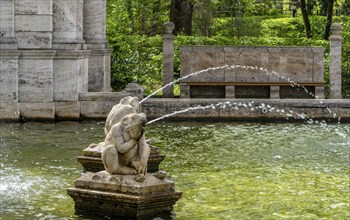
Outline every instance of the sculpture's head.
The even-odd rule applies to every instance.
[[[121,123],[124,127],[126,131],[128,131],[131,137],[132,138],[138,140],[142,137],[147,122],[146,115],[143,113],[138,113],[140,114],[134,113],[132,113],[125,116],[121,119]]]
[[[135,111],[138,112],[139,110],[139,106],[140,106],[139,102],[138,97],[135,97],[128,96],[124,97],[124,98],[120,100],[120,104],[125,105],[132,105],[130,106],[134,107]]]

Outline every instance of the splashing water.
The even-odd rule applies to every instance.
[[[272,75],[277,77],[288,82],[293,87],[297,87],[301,88],[308,94],[312,97],[319,101],[320,104],[324,104],[323,99],[321,99],[317,96],[308,90],[306,87],[299,84],[287,77],[282,74],[275,71],[270,71],[265,68],[260,67],[256,66],[234,65],[224,65],[219,67],[212,67],[195,72],[180,78],[172,82],[167,84],[146,97],[140,101],[140,105],[141,104],[148,99],[160,91],[172,85],[190,77],[194,76],[211,71],[221,70],[225,69],[227,70],[238,69],[238,68],[242,69],[259,70],[263,72],[267,75]],[[220,106],[227,107],[221,102],[216,103],[218,104],[213,104],[206,106],[189,107],[189,108],[171,113],[160,117],[147,123],[149,124],[178,114],[185,113],[190,111],[199,110],[203,110],[215,107],[216,106]],[[307,118],[306,115],[301,114],[297,114],[297,117],[294,116],[294,118],[299,118],[304,120],[309,123],[320,123],[311,119]],[[337,114],[332,111],[327,105],[326,110],[331,114],[333,118],[337,118]],[[291,112],[285,115],[289,117],[297,113]],[[284,110],[277,110],[276,111],[284,115]],[[338,123],[340,123],[341,119],[339,116]],[[274,108],[270,108],[269,110],[274,110]],[[323,120],[321,123],[325,123]],[[265,110],[266,108],[261,107]]]

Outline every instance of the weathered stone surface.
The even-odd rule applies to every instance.
[[[19,80],[18,78],[19,83],[18,87],[19,93],[19,101],[28,103],[33,102],[53,102],[53,66],[52,57],[51,60],[44,58],[41,59],[20,59],[19,62]]]
[[[55,102],[55,118],[63,120],[64,119],[71,119],[78,120],[80,117],[80,103],[78,102],[70,102],[64,101],[66,102]]]
[[[54,103],[50,102],[51,103],[47,103],[31,102],[27,103],[25,102],[21,102],[20,105],[20,115],[21,119],[26,120],[54,120],[55,116],[55,108]]]
[[[78,96],[80,92],[87,92],[87,84],[88,72],[87,74],[88,67],[85,61],[87,56],[89,55],[89,51],[81,50],[76,50],[74,51],[64,51],[66,52],[59,51],[57,52],[53,62],[54,82],[54,101],[78,101]]]
[[[30,15],[26,14],[28,15],[16,15],[15,20],[15,31],[17,32],[21,31],[30,32],[52,32],[53,29],[52,24],[52,16],[50,15]]]
[[[333,24],[331,27],[332,31],[332,34],[329,39],[330,39],[330,97],[334,99],[340,99],[342,98],[341,89],[341,76],[342,78],[341,69],[341,53],[342,37],[340,36],[341,24]]]
[[[16,14],[21,15],[46,15],[51,15],[52,13],[52,4],[53,0],[15,0]]]
[[[168,22],[163,25],[164,30],[163,41],[163,77],[162,81],[163,85],[164,86],[174,81],[174,37],[172,33],[172,32],[175,27],[173,23],[172,22]],[[163,92],[162,96],[164,97],[168,97],[169,98],[174,96],[173,85],[163,88]]]
[[[110,80],[110,56],[112,51],[107,49],[102,49],[104,50],[93,50],[91,51],[91,55],[89,57],[89,71],[88,80],[89,84],[88,91],[91,92],[109,92],[111,91]]]
[[[90,52],[89,47],[95,50],[91,53],[96,59],[90,62],[93,74],[98,69],[98,79],[91,83],[98,82],[99,91],[111,91],[110,82],[110,56],[111,52],[108,48],[105,32],[105,24],[106,0],[101,0],[1,0],[0,15],[0,102],[22,102],[26,105],[41,103],[49,103],[57,107],[56,117],[75,118],[80,117],[76,110],[80,110],[79,93],[88,91],[89,56]],[[85,14],[89,40],[89,44],[84,44],[83,34],[84,12],[85,5],[89,7]],[[31,110],[24,110],[25,117],[35,118],[38,107]],[[50,118],[52,112],[46,114]],[[35,114],[30,117],[31,111]],[[77,102],[73,106],[72,102]],[[67,108],[66,113],[63,108]]]
[[[334,112],[339,112],[336,117],[341,117],[342,122],[346,122],[350,121],[350,102],[347,100],[333,100],[327,99],[323,100],[311,99],[227,99],[180,99],[165,99],[151,98],[142,103],[143,112],[146,113],[149,119],[153,119],[185,109],[198,106],[207,107],[205,110],[199,109],[178,114],[174,117],[165,118],[168,120],[196,120],[207,121],[209,120],[224,121],[230,120],[235,121],[286,121],[288,111],[291,110],[297,114],[305,113],[314,118],[332,120],[337,121],[338,118],[333,118],[333,114],[327,111],[328,107]],[[274,107],[274,111],[270,111],[266,114],[262,113],[259,107],[263,103],[267,106]],[[211,106],[226,102],[231,103],[231,106],[226,105],[226,108],[215,107],[214,110]],[[300,119],[294,119],[294,117],[288,117],[290,121],[300,121]],[[277,109],[284,110],[284,113],[276,111]],[[252,106],[247,105],[253,101]],[[244,107],[244,103],[247,107]]]
[[[69,195],[75,200],[75,208],[78,213],[82,213],[93,210],[95,212],[99,212],[111,216],[122,216],[135,219],[148,219],[152,217],[156,217],[159,212],[169,212],[172,210],[175,203],[181,196],[183,192],[175,192],[174,185],[172,181],[165,179],[158,179],[155,175],[147,174],[144,181],[142,182],[135,181],[135,176],[131,175],[114,175],[112,176],[104,171],[97,173],[84,173],[81,178],[77,179],[75,183],[75,188],[70,188],[67,190]]]
[[[17,102],[18,100],[18,56],[19,54],[17,52],[17,57],[4,57],[0,56],[0,102]]]
[[[18,121],[20,118],[20,110],[19,103],[11,102],[0,102],[0,121],[6,120],[13,121]]]
[[[210,47],[212,46],[204,47],[193,46],[189,47],[182,47],[180,57],[181,67],[181,78],[193,72],[203,70],[210,67],[215,67],[227,65],[234,68],[225,68],[215,71],[210,71],[202,73],[184,80],[184,82],[206,82],[211,83],[213,87],[216,82],[238,83],[239,82],[262,82],[266,83],[271,82],[323,82],[323,48],[299,47]],[[180,84],[181,93],[180,97],[191,97],[190,87],[185,84]],[[236,97],[229,88],[225,90],[230,94],[226,94],[226,97]],[[276,92],[270,97],[279,97]],[[237,88],[234,93],[237,93]]]
[[[84,0],[84,6],[83,4],[84,12],[84,26],[83,24],[84,29],[83,36],[87,43],[93,43],[95,44],[106,43],[106,0]]]
[[[2,39],[4,37],[13,38],[14,36],[14,0],[3,0],[1,1],[0,14],[0,43]]]
[[[16,36],[18,43],[18,48],[23,49],[50,49],[52,46],[52,33],[50,32],[16,32]]]
[[[53,39],[54,43],[62,43],[66,42],[83,43],[83,0],[55,0],[53,3],[53,25],[54,23],[53,32]]]

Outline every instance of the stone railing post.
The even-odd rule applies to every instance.
[[[341,29],[341,24],[337,23],[333,24],[332,24],[331,28],[332,34],[329,38],[330,42],[330,98],[333,99],[340,99],[342,98],[341,89],[341,50],[342,38],[340,33]]]
[[[172,32],[175,27],[175,25],[171,22],[165,22],[163,26],[164,29],[163,40],[163,86],[174,81],[174,36]],[[174,97],[173,86],[169,86],[163,89],[163,97],[168,98]]]

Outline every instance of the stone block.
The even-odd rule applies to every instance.
[[[82,101],[80,102],[81,116],[82,118],[86,118],[105,119],[112,108],[116,103],[115,101]]]
[[[71,119],[78,120],[80,116],[80,103],[78,102],[55,102],[55,118],[60,119]]]
[[[0,57],[0,102],[17,102],[18,100],[18,57],[16,58],[10,58]],[[4,53],[6,52],[2,52],[0,53]]]
[[[52,15],[52,4],[53,0],[15,0],[16,14],[19,15]]]
[[[20,117],[25,120],[53,120],[55,116],[54,103],[50,102],[44,103],[32,102],[28,103],[24,102],[20,102]]]
[[[23,49],[50,49],[52,46],[52,33],[50,32],[16,32],[16,36],[18,43],[18,48]]]
[[[19,98],[20,102],[28,102],[26,103],[35,102],[53,102],[53,64],[52,60],[48,60],[43,58],[44,59],[20,59],[19,62],[19,86],[18,84],[19,90]]]
[[[79,93],[78,88],[78,84],[80,72],[80,61],[76,59],[71,60],[55,59],[53,62],[53,81],[55,82],[53,86],[54,88],[54,101],[78,101],[78,95]]]
[[[12,120],[16,121],[19,120],[20,116],[20,110],[19,103],[9,102],[0,102],[0,120],[8,120],[12,121]]]
[[[16,15],[15,18],[15,31],[18,32],[22,31],[29,32],[52,32],[53,29],[52,24],[52,16],[50,15]]]
[[[87,92],[88,81],[88,66],[87,59],[90,52],[89,50],[70,50],[66,51],[58,50],[54,58],[53,63],[54,91],[54,101],[77,101],[80,92]]]
[[[190,72],[193,73],[200,71],[202,71],[197,75],[189,78],[188,81],[193,81],[206,82],[204,81],[223,82],[224,80],[224,73],[225,75],[224,69],[220,69],[214,70],[210,68],[220,67],[224,65],[224,53],[220,52],[216,52],[215,49],[211,48],[212,49],[207,52],[200,52],[202,51],[198,50],[203,48],[199,48],[195,52],[191,53],[191,56],[189,61],[190,63]]]
[[[110,60],[111,50],[107,49],[103,50],[92,50],[90,55],[89,57],[89,61],[88,66],[89,64],[88,85],[88,91],[93,92],[107,92],[111,91],[110,82]]]
[[[88,85],[88,91],[91,92],[96,92],[103,91],[104,77],[104,66],[103,57],[99,56],[90,56],[89,59],[89,66]]]

